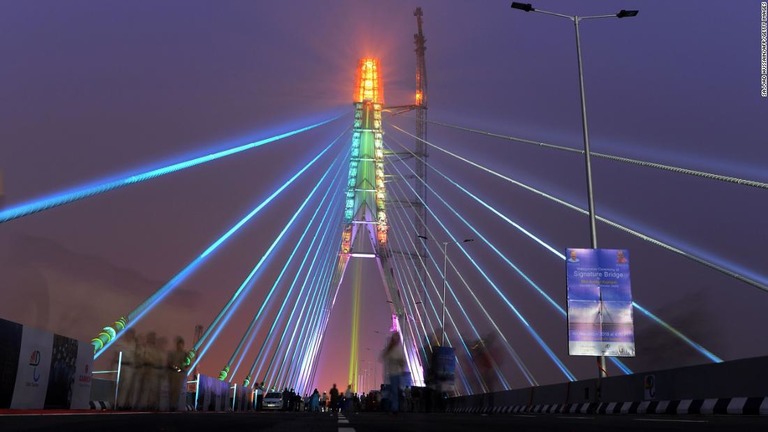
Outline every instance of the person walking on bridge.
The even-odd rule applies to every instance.
[[[318,412],[319,410],[320,395],[317,389],[315,387],[314,391],[310,397],[309,404],[309,411],[312,412]]]
[[[120,353],[122,353],[122,358],[120,366],[120,378],[118,390],[118,405],[116,409],[125,410],[134,408],[138,385],[139,378],[136,373],[137,363],[140,359],[137,358],[137,343],[136,332],[132,327],[124,331],[124,336],[116,341],[115,346],[117,347],[115,361],[117,362]]]
[[[185,343],[183,338],[179,336],[176,339],[176,349],[169,352],[167,357],[169,390],[169,411],[177,411],[179,407],[185,407],[186,401],[181,401],[182,390],[185,386],[187,365],[185,363],[187,353],[185,349]]]
[[[404,371],[405,365],[405,361],[404,350],[399,332],[393,332],[391,337],[387,345],[382,354],[382,358],[385,370],[389,378],[390,389],[389,394],[390,404],[390,408],[393,413],[399,412],[399,398],[401,377]]]
[[[338,407],[337,406],[339,399],[339,391],[335,384],[335,382],[329,392],[330,394],[330,410],[332,413],[336,411]]]

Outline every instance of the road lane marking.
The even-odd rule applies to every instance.
[[[139,411],[129,412],[131,411],[120,412],[106,411],[108,412],[98,411],[91,412],[79,412],[65,413],[61,412],[45,413],[44,412],[38,413],[0,413],[0,417],[18,417],[29,416],[40,417],[44,416],[47,417],[70,416],[81,416],[104,415],[136,415],[153,414],[153,412],[145,411]],[[171,413],[163,413],[167,415]]]
[[[339,425],[344,424],[349,424],[349,421],[344,415],[340,413],[338,417],[338,421]],[[339,426],[338,431],[339,432],[355,432],[355,429],[350,427],[343,427]]]
[[[679,420],[673,419],[645,419],[639,418],[633,420],[638,421],[645,421],[666,422],[672,422],[693,423],[705,423],[709,421],[707,420],[689,420],[677,419]]]

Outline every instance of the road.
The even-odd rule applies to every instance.
[[[377,413],[352,414],[346,417],[327,414],[269,412],[257,413],[81,413],[36,413],[19,415],[6,411],[0,414],[0,431],[55,431],[60,432],[77,431],[88,432],[102,431],[129,432],[256,431],[345,432],[438,431],[442,432],[497,431],[619,431],[623,432],[640,431],[768,431],[768,417],[748,416],[645,416],[623,415],[608,416],[562,415],[529,415],[429,414],[403,413],[396,415]]]

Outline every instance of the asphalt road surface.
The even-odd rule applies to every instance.
[[[629,415],[559,415],[553,414],[523,415],[505,414],[491,415],[469,414],[435,414],[401,413],[397,415],[378,413],[361,413],[344,416],[325,413],[295,413],[273,412],[247,413],[122,413],[111,412],[75,413],[29,413],[21,414],[5,411],[0,414],[0,431],[50,431],[65,432],[74,431],[177,432],[208,431],[214,432],[237,431],[355,432],[432,431],[446,432],[497,431],[625,431],[768,431],[768,416],[651,416]]]

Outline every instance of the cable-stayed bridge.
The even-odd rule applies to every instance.
[[[50,225],[70,225],[73,246],[82,237],[129,230],[128,218],[146,226],[160,211],[174,212],[177,198],[167,184],[183,176],[204,191],[194,211],[175,213],[174,224],[205,233],[192,240],[158,234],[143,246],[148,251],[178,242],[177,252],[160,258],[175,270],[147,282],[127,271],[111,271],[101,280],[91,257],[63,264],[66,253],[37,238],[11,243],[5,264],[13,278],[4,285],[3,317],[92,340],[96,356],[104,364],[111,362],[116,342],[128,327],[185,334],[200,323],[200,337],[190,341],[189,367],[241,386],[293,387],[305,393],[336,381],[364,392],[382,383],[378,355],[388,330],[398,327],[403,335],[410,376],[416,387],[425,384],[425,364],[438,344],[455,348],[457,365],[455,395],[466,395],[594,378],[599,373],[593,357],[569,356],[566,308],[566,249],[590,247],[582,151],[576,140],[535,137],[506,124],[489,125],[473,116],[426,119],[425,66],[419,65],[415,98],[406,107],[383,97],[383,91],[373,83],[387,78],[367,75],[375,63],[360,62],[351,107],[287,120],[255,133],[256,138],[197,150],[136,168],[129,162],[107,178],[84,177],[75,188],[53,188],[38,198],[14,196],[12,182],[6,182],[9,196],[0,210],[0,229],[22,224],[43,237]],[[760,256],[746,252],[765,242],[765,234],[751,221],[763,212],[766,183],[736,169],[702,169],[697,157],[679,160],[651,151],[630,153],[613,144],[594,151],[597,233],[601,246],[631,251],[636,358],[609,358],[606,369],[608,377],[764,355],[766,336],[760,330],[767,281]],[[109,206],[115,218],[74,218],[71,208],[86,214],[97,206]],[[220,190],[191,179],[200,174],[233,180]],[[148,197],[146,208],[127,208],[120,204],[127,195]],[[219,207],[211,194],[233,196],[240,206]],[[247,165],[254,177],[234,179],[235,164]],[[477,356],[483,343],[494,344],[489,360]],[[205,285],[205,295],[193,296],[195,284]]]
[[[341,315],[351,328],[349,382],[361,387],[358,357],[366,336],[358,333],[361,317],[360,298],[383,286],[396,327],[403,333],[413,385],[424,385],[424,365],[435,345],[443,344],[456,348],[456,394],[470,394],[593,377],[596,370],[588,360],[566,354],[565,248],[584,247],[587,211],[579,198],[530,183],[495,157],[494,146],[516,146],[522,153],[536,151],[575,162],[583,155],[578,149],[437,120],[427,122],[434,138],[422,139],[413,130],[414,118],[387,109],[377,79],[378,62],[369,58],[360,62],[354,111],[331,116],[255,141],[69,189],[18,204],[10,203],[0,213],[0,223],[9,224],[26,217],[54,217],[56,207],[81,205],[80,201],[170,175],[297,138],[313,130],[330,130],[330,140],[305,146],[304,163],[241,217],[236,218],[165,283],[138,305],[118,304],[125,312],[112,322],[94,323],[94,351],[98,359],[127,328],[137,325],[226,246],[248,224],[259,224],[260,213],[277,204],[280,195],[301,183],[311,185],[304,197],[290,206],[288,216],[238,286],[221,289],[220,304],[209,304],[198,316],[212,318],[187,358],[192,371],[214,349],[230,353],[219,378],[248,385],[263,381],[270,387],[293,387],[302,393],[320,385],[319,355],[326,340],[336,336],[327,332],[329,321]],[[696,299],[679,300],[680,311],[654,307],[653,297],[673,291],[688,280],[711,279],[728,287],[722,298],[745,295],[760,299],[768,289],[760,271],[731,262],[726,255],[689,246],[696,241],[668,234],[604,204],[597,194],[598,235],[609,239],[602,243],[633,250],[633,260],[655,263],[632,267],[638,359],[610,358],[609,375],[725,360],[734,357],[724,340],[709,344],[708,335],[697,329],[706,312],[696,310]],[[640,170],[671,179],[668,188],[706,187],[763,192],[768,183],[642,159],[595,152],[596,162],[619,174],[614,184],[631,187],[623,173]],[[353,288],[353,310],[340,311],[334,307],[349,263],[370,258],[378,261],[378,276],[363,272],[359,263],[347,277]],[[222,345],[219,336],[237,312],[251,317],[239,340]],[[472,352],[480,340],[495,340],[490,374],[482,370]],[[540,216],[555,228],[552,235],[524,216],[527,212],[538,214],[545,206],[558,216]],[[656,346],[670,348],[679,358],[642,349]],[[268,266],[279,269],[275,278],[260,278]],[[243,302],[260,279],[256,301]],[[418,163],[428,168],[429,182],[416,172]],[[735,322],[755,318],[731,311]],[[440,138],[446,131],[459,132],[447,143]],[[290,252],[280,261],[271,256],[280,249]],[[414,141],[426,146],[427,153],[414,149]],[[643,200],[627,191],[626,200]],[[420,195],[416,182],[427,190]]]

